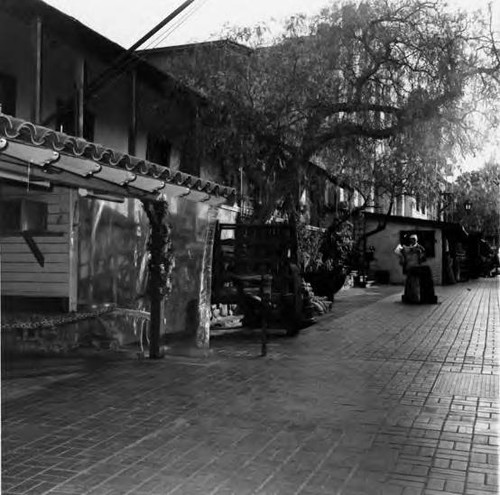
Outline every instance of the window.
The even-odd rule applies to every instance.
[[[170,162],[170,156],[172,147],[170,142],[167,138],[153,134],[148,134],[147,141],[146,160],[168,167]]]
[[[20,232],[21,205],[21,201],[0,201],[0,233],[5,233]]]
[[[57,100],[57,111],[56,130],[72,136],[76,136],[78,134],[77,129],[78,128],[75,108],[66,104],[68,103],[61,100]],[[94,141],[95,115],[86,109],[84,111],[83,134],[83,138],[88,141]]]
[[[0,104],[2,112],[11,116],[15,116],[16,112],[16,79],[12,76],[0,72]]]
[[[426,205],[425,200],[422,199],[420,195],[417,195],[416,198],[416,211],[418,211],[422,213],[423,214],[425,214],[426,210]]]
[[[47,231],[47,224],[48,208],[47,203],[23,199],[14,199],[8,200],[0,201],[0,233],[6,234],[10,233],[31,232],[42,233]]]
[[[435,243],[436,243],[434,230],[410,230],[406,231],[400,231],[400,243],[402,243],[405,237],[413,234],[417,234],[419,244],[420,244],[424,247],[427,258],[431,258],[435,257]]]

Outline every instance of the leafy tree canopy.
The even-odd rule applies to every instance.
[[[454,191],[455,211],[454,220],[460,222],[469,232],[482,232],[485,236],[498,239],[500,224],[500,164],[490,159],[481,169],[461,174],[456,180],[454,186]],[[465,210],[466,202],[470,202],[470,211]]]
[[[493,126],[497,124],[500,82],[500,58],[497,33],[492,30],[490,16],[447,12],[439,1],[415,0],[349,0],[340,4],[335,2],[314,17],[294,16],[286,21],[284,32],[274,38],[264,25],[232,31],[226,47],[210,51],[202,50],[187,64],[172,63],[172,71],[218,105],[218,110],[205,119],[206,138],[217,151],[231,161],[244,164],[248,174],[263,185],[267,208],[259,214],[265,218],[281,198],[290,211],[296,211],[305,162],[320,161],[330,173],[361,191],[368,201],[373,184],[392,198],[404,193],[430,197],[436,189],[437,179],[459,153],[474,149],[479,141],[474,119],[479,112]]]

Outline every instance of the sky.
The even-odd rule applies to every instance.
[[[333,0],[195,0],[186,10],[160,33],[167,36],[163,39],[153,38],[155,44],[159,42],[159,46],[175,45],[216,38],[223,30],[225,25],[247,26],[273,19],[282,19],[299,12],[314,15]],[[127,48],[139,39],[162,19],[182,4],[183,0],[43,0],[72,16],[105,36]],[[447,0],[449,7],[470,10],[485,6],[491,1],[494,11],[497,24],[500,30],[500,9],[499,0]]]
[[[159,46],[182,44],[194,41],[203,41],[215,37],[223,31],[224,24],[246,26],[255,24],[260,21],[274,18],[281,19],[298,12],[314,14],[327,4],[328,0],[195,0],[171,25],[170,29],[166,28],[162,33],[169,33]],[[182,4],[183,0],[43,0],[79,20],[109,38],[127,48],[170,13]]]
[[[263,21],[268,22],[277,21],[299,12],[311,15],[317,13],[333,0],[195,0],[191,5],[140,49],[181,44],[220,38],[226,26],[251,26]],[[44,0],[44,1],[126,48],[133,44],[164,18],[183,3],[183,0]],[[494,17],[495,29],[500,30],[500,0],[447,0],[449,7],[468,11],[479,8],[484,8],[491,1]],[[479,168],[491,154],[496,154],[500,160],[500,145],[487,147],[477,158],[470,157],[463,165],[465,169]]]

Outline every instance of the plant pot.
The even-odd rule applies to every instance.
[[[303,275],[305,281],[310,284],[316,296],[326,297],[330,300],[333,300],[333,296],[341,289],[345,281],[346,277],[345,273],[336,271],[320,271],[316,272],[310,272]]]
[[[366,277],[362,277],[358,275],[359,276],[354,276],[353,283],[354,283],[354,287],[362,288],[366,288]]]

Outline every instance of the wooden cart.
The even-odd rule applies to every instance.
[[[307,304],[304,304],[301,277],[296,263],[297,251],[292,227],[286,224],[267,224],[261,225],[227,224],[222,223],[217,226],[214,244],[212,287],[212,304],[237,304],[244,315],[244,325],[258,327],[262,323],[257,301],[261,300],[264,293],[268,291],[270,300],[269,324],[285,327],[289,335],[293,335],[312,318],[307,316]],[[270,280],[270,284],[264,280]]]

